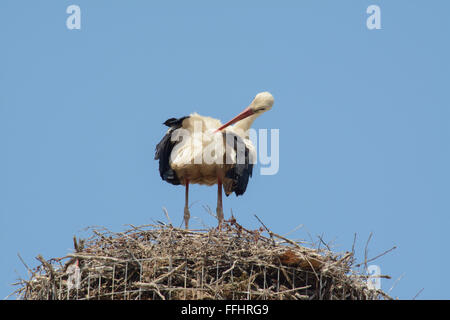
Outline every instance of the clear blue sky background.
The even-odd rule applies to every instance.
[[[258,166],[244,197],[227,197],[223,207],[228,218],[231,208],[240,222],[249,228],[259,227],[255,213],[276,233],[287,233],[300,223],[305,226],[289,236],[309,240],[323,234],[325,241],[333,241],[335,251],[351,250],[354,232],[358,234],[356,250],[361,259],[367,237],[373,232],[368,255],[372,257],[394,246],[399,248],[375,262],[392,280],[382,280],[382,288],[388,291],[396,279],[403,275],[391,292],[393,296],[408,300],[424,287],[418,298],[448,298],[450,180],[450,88],[449,1],[379,1],[245,1],[160,1],[35,1],[1,0],[0,8],[0,298],[7,296],[14,289],[9,285],[19,276],[28,276],[17,256],[18,251],[30,266],[36,266],[35,255],[40,254],[47,258],[63,256],[72,249],[72,235],[83,235],[82,228],[93,225],[102,225],[121,232],[127,224],[145,224],[164,217],[161,208],[165,205],[176,224],[182,224],[184,190],[161,181],[157,162],[153,160],[155,146],[167,129],[160,124],[169,117],[186,115],[194,111],[226,121],[243,109],[258,91],[269,90],[275,97],[275,107],[255,122],[255,128],[278,128],[280,132],[280,171],[274,176],[260,176]],[[216,189],[193,185],[191,192],[193,226],[217,223],[202,209],[205,204],[215,209]],[[81,30],[67,30],[65,9],[72,4],[81,6]],[[381,6],[382,30],[368,30],[366,9],[371,3]]]

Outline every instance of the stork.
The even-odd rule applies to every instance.
[[[274,101],[273,96],[268,92],[262,92],[257,94],[249,106],[231,120],[223,125],[219,120],[194,113],[188,116],[177,118],[171,118],[163,123],[170,128],[156,147],[155,160],[159,160],[159,170],[161,178],[165,181],[174,185],[185,185],[185,195],[184,218],[185,228],[188,229],[190,214],[188,203],[189,199],[189,184],[212,185],[217,184],[218,188],[216,212],[220,229],[223,219],[222,188],[227,196],[234,192],[238,196],[243,194],[246,190],[249,179],[252,175],[253,166],[256,155],[255,149],[249,138],[249,130],[256,118],[272,108]],[[204,159],[207,154],[209,159]]]

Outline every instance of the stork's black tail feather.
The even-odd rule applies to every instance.
[[[235,192],[236,196],[242,195],[245,193],[248,183],[249,179],[252,175],[253,165],[250,158],[250,152],[244,142],[242,138],[230,132],[227,132],[228,135],[233,134],[233,147],[236,151],[236,164],[226,172],[226,177],[232,180],[232,184],[225,192],[227,196],[233,192]],[[245,147],[245,152],[244,163],[238,163],[238,145],[242,143]]]
[[[177,142],[172,142],[172,135],[173,131],[181,127],[184,119],[188,118],[187,116],[180,118],[171,118],[165,121],[163,124],[170,127],[167,133],[157,145],[155,155],[155,160],[159,160],[159,170],[161,178],[166,181],[170,183],[175,185],[179,185],[180,183],[179,179],[176,174],[174,170],[170,167],[170,163],[169,163],[172,150]]]

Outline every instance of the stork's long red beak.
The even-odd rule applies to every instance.
[[[254,111],[249,107],[248,107],[245,109],[238,115],[228,122],[223,125],[214,132],[216,132],[220,131],[233,124],[250,116],[254,114]]]

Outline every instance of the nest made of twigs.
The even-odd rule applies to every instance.
[[[88,240],[74,240],[74,252],[64,257],[46,260],[41,256],[37,257],[41,264],[30,271],[30,279],[18,281],[15,293],[19,299],[41,300],[58,299],[115,299],[124,300],[183,299],[380,299],[391,299],[383,291],[369,288],[366,283],[367,276],[352,270],[353,253],[334,254],[329,250],[308,248],[297,242],[271,232],[265,226],[255,230],[249,230],[239,225],[233,217],[224,223],[221,229],[191,230],[180,229],[163,223],[136,227],[132,226],[128,231],[115,233],[103,228],[92,229],[93,234]]]

